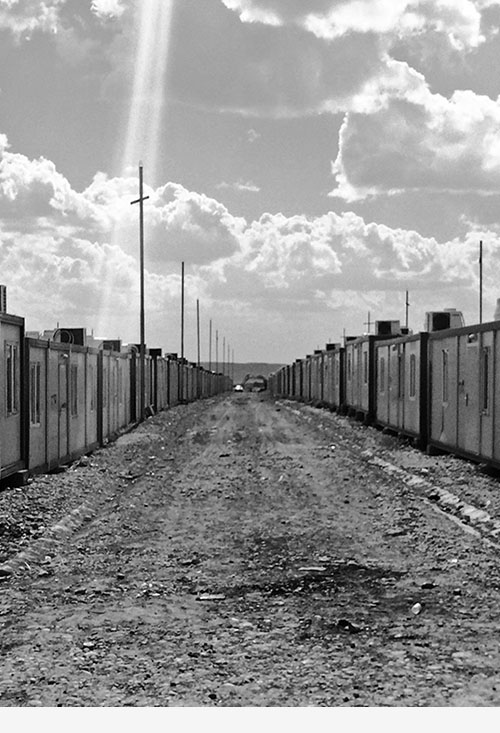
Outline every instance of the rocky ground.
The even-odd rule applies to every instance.
[[[34,477],[28,486],[0,493],[0,706],[161,706],[496,706],[500,700],[500,575],[499,568],[500,488],[497,478],[483,475],[475,465],[450,457],[430,457],[378,431],[325,411],[256,394],[234,394],[161,413],[109,446],[56,475]]]

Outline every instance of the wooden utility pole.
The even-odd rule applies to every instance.
[[[222,362],[222,374],[225,375],[225,345],[226,341],[224,336],[223,338],[223,343]]]
[[[184,400],[184,268],[185,266],[184,261],[181,264],[181,364],[179,376],[179,400],[182,401]]]
[[[200,319],[199,302],[198,298],[196,302],[197,312],[197,364],[198,368],[197,377],[197,396],[200,397],[200,374],[199,370],[200,366]]]
[[[218,331],[216,328],[216,367],[215,371],[218,375]]]
[[[142,162],[139,162],[139,198],[131,202],[131,205],[139,203],[139,228],[140,250],[140,414],[139,419],[143,422],[145,413],[145,317],[144,294],[144,217],[143,202],[150,197],[143,195],[143,169]]]
[[[209,371],[213,370],[212,369],[212,319],[210,319],[209,326]]]
[[[367,320],[363,325],[367,325],[368,329],[368,334],[370,334],[371,328],[371,314],[369,310]]]
[[[406,293],[405,306],[405,327],[408,328],[409,316],[409,305],[410,307],[409,298],[409,292],[407,289]]]
[[[479,246],[479,323],[482,324],[483,310],[483,243],[480,239]]]

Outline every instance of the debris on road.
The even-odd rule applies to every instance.
[[[0,706],[183,706],[404,706],[499,705],[496,681],[500,662],[496,635],[500,585],[496,548],[465,532],[429,500],[426,487],[431,476],[438,500],[450,498],[448,485],[460,494],[460,507],[488,507],[492,520],[500,516],[498,484],[462,462],[421,454],[345,417],[308,407],[276,403],[266,397],[234,394],[158,413],[127,436],[62,474],[36,477],[26,486],[0,493],[1,662]],[[469,511],[471,521],[486,517]]]

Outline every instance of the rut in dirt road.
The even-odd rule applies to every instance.
[[[1,657],[0,702],[3,706],[184,706],[497,705],[500,687],[500,652],[497,638],[500,578],[494,549],[450,521],[397,476],[389,476],[352,450],[353,434],[361,447],[381,448],[384,437],[371,429],[350,427],[345,419],[308,408],[293,408],[257,394],[236,394],[162,412],[73,470],[50,480],[36,478],[28,491],[58,491],[66,519],[85,500],[88,513],[72,525],[52,508],[47,529],[21,546],[8,545],[14,575],[0,582]],[[15,561],[30,552],[31,563]]]

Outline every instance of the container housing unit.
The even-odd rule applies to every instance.
[[[429,335],[430,395],[430,423],[429,446],[451,452],[500,467],[500,322],[495,321],[490,323],[457,329],[438,331]]]
[[[26,439],[25,398],[28,385],[27,380],[22,378],[24,356],[24,318],[0,312],[0,468],[0,478],[4,478],[26,467]]]
[[[399,434],[414,437],[423,448],[427,445],[428,420],[427,415],[427,353],[428,333],[422,333],[394,339],[378,341],[375,346],[376,356],[376,415],[375,420],[378,425],[393,430]]]

